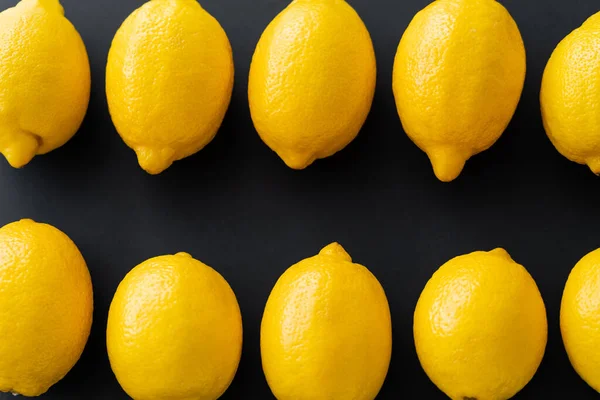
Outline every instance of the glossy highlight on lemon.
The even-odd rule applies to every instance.
[[[117,289],[109,310],[107,333],[107,345],[111,368],[125,392],[135,400],[216,400],[226,391],[234,377],[240,360],[242,345],[242,322],[240,310],[234,293],[223,277],[213,269],[185,253],[152,258],[142,263],[129,272]]]
[[[80,35],[64,15],[64,10],[58,0],[22,0],[15,6],[0,13],[0,58],[2,62],[0,68],[0,151],[12,167],[19,168],[24,167],[37,155],[45,154],[62,146],[77,132],[86,114],[90,95],[90,68],[86,49]]]
[[[67,374],[79,359],[84,349],[91,329],[93,309],[93,295],[91,279],[86,263],[78,249],[69,237],[53,226],[25,219],[3,226],[0,232],[0,392],[10,392],[27,396],[40,396]]]
[[[534,280],[524,267],[514,262],[504,249],[496,249],[489,252],[480,251],[454,258],[443,265],[434,273],[421,294],[414,313],[414,340],[419,359],[424,370],[435,385],[449,397],[454,400],[472,399],[483,400],[509,399],[522,389],[533,377],[544,356],[547,339],[547,321],[544,303]]]
[[[560,323],[562,338],[571,363],[576,372],[596,391],[600,393],[600,248],[589,253],[578,262],[571,272],[564,289],[561,305],[560,316]]]
[[[543,76],[540,97],[542,115],[544,127],[549,138],[557,150],[566,158],[577,163],[587,165],[596,175],[600,175],[600,81],[597,76],[600,66],[600,12],[586,20],[582,26],[574,30],[561,41],[553,52],[546,66]]]
[[[357,136],[369,113],[374,95],[376,80],[376,59],[370,36],[363,22],[353,8],[345,0],[294,0],[270,23],[260,38],[251,62],[248,93],[251,114],[254,125],[262,140],[291,168],[299,170],[306,168],[316,160],[328,157],[343,149]]]
[[[410,138],[429,158],[436,176],[441,181],[448,182],[457,178],[469,158],[491,147],[502,134],[512,118],[520,98],[525,78],[526,62],[524,45],[517,25],[503,5],[495,0],[436,0],[418,13],[411,22],[401,38],[395,59],[393,75],[393,88],[398,112],[405,132]]]
[[[390,311],[384,290],[371,272],[363,266],[354,263],[346,251],[337,243],[332,243],[321,250],[318,255],[301,261],[288,269],[278,280],[268,299],[261,324],[261,349],[263,369],[272,392],[278,400],[317,400],[340,399],[369,400],[375,399],[386,377],[391,355],[392,337]]]
[[[115,127],[126,144],[135,151],[140,167],[150,174],[159,174],[171,166],[173,162],[192,155],[204,148],[215,136],[223,120],[230,102],[234,78],[234,70],[231,46],[225,32],[217,21],[195,0],[151,0],[133,12],[124,22],[115,35],[109,54],[106,75],[106,89],[109,108]]]

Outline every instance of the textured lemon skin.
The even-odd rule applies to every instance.
[[[414,315],[414,336],[417,353],[422,366],[429,377],[437,387],[454,400],[470,398],[481,400],[509,399],[522,389],[533,377],[543,357],[547,340],[547,323],[544,303],[535,282],[524,267],[514,262],[505,250],[498,249],[488,252],[476,252],[454,258],[442,266],[430,279],[419,298]]]
[[[23,0],[15,6],[0,13],[0,108],[0,151],[12,167],[20,168],[28,164],[35,155],[47,153],[65,144],[79,129],[87,110],[90,93],[90,68],[87,53],[82,39],[71,23],[64,16],[64,11],[58,0]]]
[[[341,150],[357,136],[369,113],[374,95],[376,80],[376,63],[374,50],[369,33],[354,9],[343,0],[295,0],[270,23],[260,38],[251,63],[248,94],[252,120],[257,131],[264,142],[292,169],[304,169],[316,160],[330,156]]]
[[[560,324],[563,341],[571,363],[579,375],[595,390],[600,392],[600,248],[588,254],[579,261],[569,275],[563,294],[560,315]]]
[[[333,243],[326,247],[316,256],[304,260],[289,268],[280,278],[271,292],[265,309],[261,327],[261,348],[263,369],[272,392],[278,400],[366,400],[375,398],[385,379],[390,361],[392,341],[390,311],[384,291],[378,281],[364,266],[353,263],[350,257],[339,244]]]
[[[63,378],[79,359],[83,351],[91,329],[93,309],[93,295],[90,275],[83,257],[73,242],[62,232],[54,227],[29,220],[21,220],[0,228],[0,338],[0,391],[17,393],[27,396],[37,396],[43,394],[54,384]]]
[[[240,310],[234,293],[226,281],[219,273],[185,253],[151,258],[133,269],[119,285],[110,307],[107,328],[107,348],[112,369],[124,390],[135,400],[213,400],[219,398],[229,386],[237,370],[242,350],[242,323]]]
[[[540,95],[541,110],[546,133],[557,150],[569,160],[586,165],[596,174],[600,174],[600,47],[600,12],[589,18],[581,27],[575,30],[563,39],[552,53],[544,72]]]
[[[230,102],[234,79],[234,70],[231,46],[225,32],[217,21],[194,0],[151,0],[132,13],[124,22],[114,37],[108,58],[106,77],[106,89],[109,108],[115,127],[126,144],[136,152],[140,166],[150,174],[158,174],[166,169],[175,161],[189,156],[201,150],[214,138],[223,120]]]
[[[399,114],[404,130],[413,142],[429,156],[436,178],[447,183],[457,178],[470,157],[491,147],[501,135],[512,118],[520,98],[524,82],[526,67],[525,49],[517,25],[504,7],[494,0],[437,0],[418,13],[411,22],[401,39],[396,55],[393,74],[393,89]]]

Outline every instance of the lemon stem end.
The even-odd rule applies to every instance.
[[[348,262],[352,262],[352,258],[339,243],[335,242],[328,245],[322,249],[319,253],[319,255],[325,255],[343,259]]]

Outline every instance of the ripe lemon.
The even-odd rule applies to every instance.
[[[524,267],[513,261],[504,249],[496,249],[489,252],[476,252],[454,258],[441,266],[428,282],[418,301],[414,316],[414,336],[417,353],[422,366],[429,377],[437,387],[454,400],[474,399],[483,400],[508,399],[521,390],[533,377],[543,357],[547,340],[547,323],[544,303],[535,282]]]
[[[54,227],[29,220],[21,220],[0,228],[0,339],[0,391],[17,393],[27,396],[39,396],[66,375],[79,359],[87,341],[92,323],[93,301],[91,278],[84,259],[74,243],[62,232]]]
[[[364,266],[352,263],[351,258],[339,244],[333,243],[322,249],[318,255],[304,260],[289,268],[280,278],[271,292],[265,309],[261,327],[261,347],[263,368],[270,387],[276,398],[280,400],[314,400],[339,399],[370,400],[375,399],[385,379],[390,361],[392,341],[390,313],[386,296],[383,289],[375,277]]]
[[[110,307],[107,330],[107,344],[111,367],[123,389],[135,400],[169,399],[174,400],[213,400],[219,398],[229,386],[235,375],[240,358],[242,345],[242,323],[240,311],[235,295],[223,277],[216,271],[185,253],[151,258],[133,269],[119,285]]]
[[[546,133],[557,150],[569,160],[586,165],[596,174],[600,175],[600,83],[597,78],[600,61],[600,12],[591,17],[580,27],[564,38],[555,49],[544,71],[540,95],[542,116]]]
[[[90,68],[87,53],[82,39],[71,23],[64,16],[64,11],[58,0],[23,0],[15,6],[0,13],[0,57],[2,64],[0,71],[0,151],[12,167],[20,168],[28,164],[36,154],[45,154],[65,144],[79,129],[87,110],[90,93]]]
[[[316,160],[330,156],[341,150],[357,136],[370,110],[376,84],[376,60],[370,36],[362,21],[352,7],[343,0],[293,0],[268,26],[262,35],[254,53],[250,70],[248,92],[251,115],[256,129],[263,141],[292,169],[304,169]]]
[[[596,391],[600,391],[600,259],[600,248],[583,257],[575,266],[570,274],[563,293],[560,315],[560,324],[563,341],[571,363],[578,374]]]
[[[106,89],[109,108],[115,127],[126,144],[136,152],[140,166],[150,174],[158,174],[165,170],[175,161],[189,156],[201,150],[214,138],[223,120],[230,101],[233,86],[234,72],[231,46],[225,32],[217,21],[194,0],[151,0],[132,13],[124,22],[114,37],[109,54],[106,75]]]
[[[404,130],[414,143],[428,155],[437,179],[446,182],[456,179],[463,169],[465,163],[470,157],[491,147],[505,130],[514,113],[522,92],[526,67],[525,49],[517,25],[504,7],[496,0],[436,0],[416,15],[403,35],[396,54],[393,75],[393,87],[398,111]]]

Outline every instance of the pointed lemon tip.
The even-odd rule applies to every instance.
[[[349,262],[352,262],[352,258],[339,243],[335,242],[328,245],[322,249],[319,253],[319,255],[323,255],[330,256],[342,259]]]
[[[452,149],[442,148],[438,148],[427,153],[433,168],[435,174],[438,179],[443,182],[451,182],[459,176],[463,169],[466,161],[468,157],[465,157],[463,153]]]
[[[41,145],[41,138],[29,132],[20,131],[20,132],[15,133],[8,146],[1,152],[12,167],[17,168],[21,168],[28,164],[36,155]]]
[[[137,155],[139,166],[148,173],[152,175],[160,174],[171,166],[174,160],[175,151],[170,148],[157,149],[145,147],[136,147],[134,150]]]
[[[57,12],[64,15],[64,9],[59,0],[22,0],[21,3],[23,6],[32,7],[41,7],[45,9]]]
[[[186,252],[179,252],[175,254],[175,256],[188,258],[192,258],[191,254],[190,254]]]
[[[293,154],[279,154],[280,157],[289,168],[296,170],[302,170],[306,168],[310,165],[315,161],[314,157],[309,155]]]
[[[597,175],[600,175],[600,157],[596,157],[588,159],[586,163],[592,172]]]
[[[489,250],[489,254],[498,256],[504,258],[512,260],[511,256],[509,254],[505,249],[501,248],[496,248],[490,251]]]

